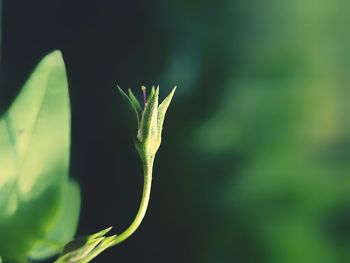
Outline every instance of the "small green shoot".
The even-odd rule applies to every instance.
[[[166,112],[169,106],[176,89],[176,86],[160,105],[158,105],[159,88],[152,88],[149,97],[146,96],[146,88],[142,86],[144,101],[144,109],[140,104],[130,89],[127,95],[123,90],[118,87],[120,93],[127,104],[134,114],[137,122],[137,131],[135,134],[134,143],[143,165],[144,175],[144,184],[141,202],[139,209],[134,220],[128,228],[119,235],[109,236],[104,236],[112,229],[110,228],[87,237],[75,239],[66,245],[62,253],[60,258],[55,261],[55,263],[85,263],[89,262],[101,253],[108,248],[116,245],[124,241],[134,233],[140,225],[145,215],[148,205],[150,197],[152,178],[153,164],[156,153],[160,146],[163,126]]]

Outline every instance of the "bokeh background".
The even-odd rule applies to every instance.
[[[69,77],[72,114],[71,176],[81,184],[83,201],[78,236],[90,234],[112,225],[119,234],[132,220],[138,208],[142,187],[142,169],[132,142],[123,104],[115,88],[117,84],[140,95],[140,85],[160,85],[163,96],[177,84],[178,89],[166,120],[163,143],[156,159],[153,190],[149,210],[141,228],[126,242],[102,254],[94,262],[147,262],[230,263],[235,262],[304,263],[350,263],[350,64],[350,3],[345,0],[296,0],[292,1],[224,0],[114,1],[70,0],[4,0],[4,11],[1,111],[7,108],[38,61],[51,50],[59,49],[63,51]]]

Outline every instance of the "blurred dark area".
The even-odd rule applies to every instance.
[[[78,236],[90,234],[109,226],[118,234],[130,224],[138,209],[142,187],[142,167],[134,148],[122,100],[116,90],[116,84],[125,89],[130,88],[141,97],[140,85],[159,85],[162,98],[177,84],[178,89],[166,119],[162,145],[156,158],[153,188],[149,210],[140,228],[129,240],[97,257],[96,262],[171,262],[229,263],[233,262],[306,263],[345,263],[350,261],[350,103],[350,61],[349,2],[342,0],[277,1],[209,0],[132,1],[4,0],[3,45],[0,112],[4,112],[15,98],[28,75],[45,54],[56,49],[62,50],[69,79],[72,119],[71,176],[79,182],[82,192],[82,206]]]

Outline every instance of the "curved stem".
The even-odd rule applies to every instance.
[[[129,227],[123,232],[120,235],[116,236],[103,237],[99,244],[83,258],[78,260],[81,263],[88,263],[106,249],[112,246],[114,246],[124,241],[134,233],[140,225],[144,217],[147,210],[148,205],[150,198],[152,179],[152,175],[154,156],[150,157],[152,158],[147,158],[147,161],[143,161],[144,179],[143,191],[142,196],[141,203],[138,211],[133,221]],[[64,258],[60,258],[54,262],[56,263],[61,262],[66,262],[67,258],[63,259]]]
[[[140,225],[146,213],[150,197],[152,181],[153,159],[153,157],[150,161],[146,162],[143,164],[144,174],[144,181],[142,197],[140,206],[138,211],[135,217],[133,222],[131,224],[126,230],[116,237],[112,245],[116,245],[124,241],[134,233]]]

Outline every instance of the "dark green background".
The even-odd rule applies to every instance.
[[[67,66],[72,107],[72,137],[71,176],[79,181],[84,196],[78,235],[90,234],[112,224],[118,234],[130,223],[137,210],[142,188],[141,166],[133,146],[123,105],[115,88],[117,84],[138,94],[141,85],[160,85],[163,96],[176,84],[178,89],[166,120],[163,143],[156,159],[152,197],[147,215],[140,229],[126,242],[97,257],[96,262],[168,262],[229,263],[233,262],[320,263],[350,262],[350,128],[349,105],[350,64],[349,3],[344,0],[277,1],[239,0],[102,1],[4,0],[3,53],[1,87],[1,112],[7,108],[38,61],[51,50],[61,49]]]

